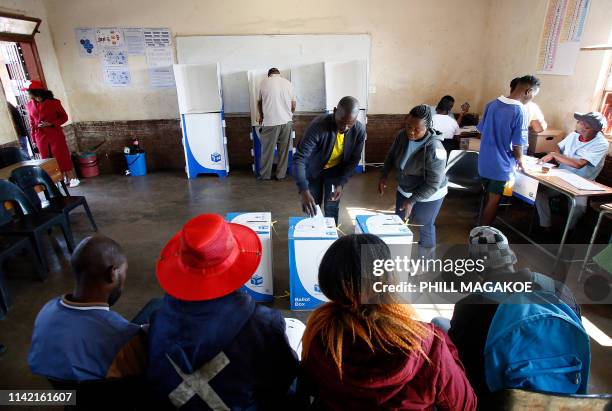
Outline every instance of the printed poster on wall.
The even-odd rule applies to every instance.
[[[113,87],[125,87],[130,85],[131,79],[129,69],[125,68],[117,67],[104,67],[104,76],[106,84]]]
[[[93,28],[75,28],[75,36],[76,42],[80,57],[96,57],[98,48],[97,46],[96,35],[96,30]]]
[[[591,0],[549,0],[538,56],[537,69],[537,74],[573,75],[580,50],[580,45]]]
[[[115,28],[96,28],[96,40],[97,44],[100,48],[109,47],[124,47],[124,40],[122,30],[118,28],[114,27]]]
[[[128,54],[133,55],[145,55],[145,49],[144,32],[142,28],[124,28],[123,31],[124,38],[127,46]]]
[[[171,47],[172,43],[171,30],[168,28],[144,28],[144,38],[146,47]]]
[[[131,85],[131,76],[128,63],[128,52],[122,29],[116,28],[98,28],[96,31],[96,38],[99,49],[99,54],[102,64],[104,79],[106,84],[112,87],[125,87]]]
[[[146,57],[149,75],[150,86],[156,88],[171,88],[175,87],[174,75],[172,66],[174,62],[172,46],[172,35],[170,29],[166,28],[143,28],[146,51]]]

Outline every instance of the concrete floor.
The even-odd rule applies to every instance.
[[[233,211],[271,211],[276,222],[274,240],[275,294],[279,296],[273,305],[286,315],[306,320],[306,312],[291,313],[288,309],[288,297],[282,297],[289,288],[288,277],[287,239],[288,217],[302,215],[296,188],[292,180],[260,182],[244,171],[232,171],[231,176],[223,180],[208,175],[188,182],[183,173],[157,173],[144,177],[102,176],[85,180],[81,187],[72,190],[73,194],[86,195],[101,232],[115,239],[124,247],[129,259],[129,268],[125,292],[114,309],[128,318],[132,318],[148,300],[163,295],[156,281],[154,269],[156,259],[163,245],[190,218],[202,213],[225,213]],[[45,282],[38,281],[25,264],[17,264],[21,270],[10,270],[9,286],[13,304],[6,318],[0,321],[0,342],[8,345],[8,352],[0,357],[0,389],[49,388],[47,380],[31,374],[27,365],[27,357],[33,321],[43,304],[53,297],[71,291],[72,281],[67,250],[58,234],[55,239],[48,242],[48,254],[52,260],[52,271]],[[351,215],[359,214],[359,209],[378,210],[392,210],[394,203],[394,192],[390,188],[383,198],[376,194],[377,173],[373,171],[353,178],[346,188],[341,205],[340,228],[344,233],[353,233]],[[451,193],[445,201],[437,221],[438,242],[449,244],[464,244],[475,221],[478,199]],[[591,339],[593,356],[590,389],[592,393],[612,392],[612,370],[608,366],[612,361],[612,347],[604,347]],[[610,306],[584,307],[583,314],[607,335],[612,335],[612,316]],[[72,218],[75,238],[77,242],[91,233],[91,227],[83,212],[76,210]],[[527,264],[536,269],[551,263],[535,251]],[[448,316],[453,307],[431,307],[421,313],[423,318],[436,314],[436,310]],[[518,238],[509,235],[511,242],[518,242]]]

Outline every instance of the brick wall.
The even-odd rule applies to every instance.
[[[105,141],[98,151],[101,173],[123,173],[126,167],[122,148],[130,143],[134,137],[138,137],[141,147],[147,152],[147,165],[150,170],[183,170],[185,165],[180,122],[179,119],[151,120],[73,123],[63,128],[71,151],[85,151]],[[366,161],[370,163],[378,163],[383,161],[395,135],[402,126],[404,115],[388,114],[368,115],[366,151]],[[228,141],[228,150],[231,168],[238,169],[250,168],[252,163],[251,150],[252,144],[249,138],[251,128],[249,115],[227,115],[226,120],[226,133]],[[315,116],[314,114],[295,115],[294,124],[297,145],[306,128]],[[604,168],[597,181],[612,187],[612,156],[607,156]],[[6,145],[16,145],[15,141]]]
[[[76,133],[76,129],[75,125],[72,123],[62,127],[63,131],[65,135],[68,147],[71,152],[75,152],[79,151]]]
[[[181,138],[180,124],[178,120],[149,120],[127,121],[98,122],[82,122],[74,124],[78,148],[82,151],[87,151],[103,143],[97,150],[99,165],[101,173],[123,173],[126,168],[126,164],[122,149],[131,143],[134,138],[138,138],[140,145],[146,152],[147,166],[149,170],[164,170],[183,169],[185,164],[183,148]]]
[[[133,138],[138,137],[140,145],[147,152],[147,165],[149,170],[183,170],[185,165],[179,119],[170,119],[166,120],[119,121],[103,122],[82,122],[69,125],[64,128],[71,151],[86,151],[103,142],[105,143],[97,150],[101,173],[123,173],[126,167],[123,155],[123,147],[131,143]],[[396,132],[401,128],[402,115],[368,115],[368,138],[366,145],[366,161],[371,162],[382,162]],[[251,130],[250,117],[246,115],[227,115],[226,120],[226,133],[228,141],[228,150],[231,169],[250,168],[252,163],[251,151],[252,143],[248,137]],[[305,114],[294,117],[294,126],[296,133],[296,144],[298,143],[308,125],[316,115]]]

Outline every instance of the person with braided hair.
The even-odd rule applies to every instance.
[[[340,238],[332,244],[323,257],[319,267],[318,282],[322,291],[330,301],[317,309],[310,315],[302,341],[302,363],[303,371],[299,386],[315,399],[311,409],[338,410],[375,410],[382,409],[405,410],[425,409],[450,410],[476,410],[477,398],[466,376],[455,347],[447,335],[433,324],[424,323],[414,319],[414,309],[409,304],[399,304],[392,294],[374,292],[374,283],[380,281],[386,284],[396,283],[393,272],[386,272],[379,277],[372,275],[376,261],[392,259],[389,248],[379,237],[367,234],[354,234]]]
[[[378,192],[382,196],[387,185],[387,178],[392,169],[396,169],[397,173],[396,214],[403,219],[408,218],[420,225],[419,248],[431,249],[436,246],[435,222],[445,196],[447,192],[447,180],[445,172],[447,156],[446,151],[442,143],[443,138],[440,132],[433,129],[431,112],[428,106],[420,105],[413,108],[404,119],[404,127],[397,135],[388,153],[383,166],[378,186]]]

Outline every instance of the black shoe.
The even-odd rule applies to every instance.
[[[0,355],[4,354],[7,350],[7,348],[4,344],[0,344]]]

